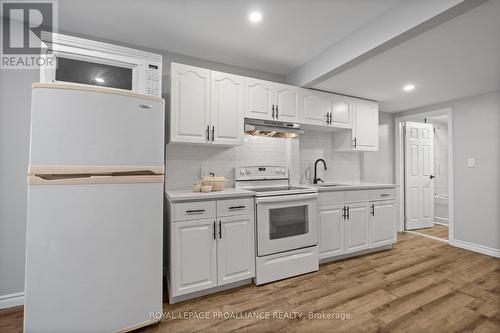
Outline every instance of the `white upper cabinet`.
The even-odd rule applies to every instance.
[[[171,98],[170,121],[170,143],[198,143],[220,145],[237,145],[242,143],[244,133],[243,128],[244,124],[243,111],[243,77],[180,64],[172,63],[171,70]]]
[[[317,91],[306,89],[300,89],[300,99],[299,120],[301,123],[313,125],[328,125],[328,121],[327,110],[328,101],[325,97],[325,94]]]
[[[236,145],[241,143],[243,139],[244,126],[243,107],[243,78],[239,76],[213,71],[212,70],[211,75],[211,141],[213,144],[228,145]]]
[[[330,122],[333,127],[350,129],[352,126],[352,113],[351,102],[342,96],[334,95],[330,98],[331,104],[329,104],[329,112],[331,113],[331,117]]]
[[[299,97],[299,88],[294,86],[260,80],[249,78],[245,78],[245,117],[259,119],[269,120],[298,121]]]
[[[170,142],[199,143],[206,143],[208,139],[208,127],[210,123],[210,70],[179,64],[173,63],[171,67],[171,79]]]
[[[275,101],[274,103],[273,83],[271,82],[249,78],[245,78],[244,99],[245,97],[245,117],[252,118],[273,120],[274,109]]]
[[[355,109],[354,117],[353,132],[352,132],[354,139],[354,150],[367,151],[378,151],[379,143],[379,135],[378,120],[379,116],[378,111],[378,105],[376,102],[368,101],[355,101],[354,105]]]
[[[334,134],[334,145],[336,150],[341,151],[379,151],[379,132],[378,117],[379,119],[378,103],[366,100],[352,99],[351,105],[352,107],[352,131],[339,131]]]
[[[299,93],[300,89],[297,87],[281,84],[274,84],[275,100],[275,120],[294,122],[298,121],[299,99]]]

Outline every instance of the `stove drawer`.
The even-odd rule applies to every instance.
[[[253,215],[254,211],[254,198],[247,198],[243,199],[239,199],[217,200],[217,216],[220,217],[230,216],[245,215]]]

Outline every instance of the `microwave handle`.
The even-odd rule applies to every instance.
[[[308,194],[287,195],[281,196],[276,196],[266,197],[256,198],[256,204],[263,203],[269,203],[286,202],[302,200],[308,200],[315,199],[318,197],[317,193],[310,193]]]

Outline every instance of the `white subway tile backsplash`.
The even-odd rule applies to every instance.
[[[322,132],[308,131],[298,139],[270,138],[246,135],[243,145],[232,147],[203,146],[172,144],[167,146],[166,179],[166,189],[173,190],[190,188],[194,181],[200,178],[202,170],[226,177],[228,187],[234,186],[234,166],[267,165],[288,166],[292,183],[309,183],[312,179],[305,179],[306,169],[313,166],[314,161],[318,158],[324,158],[329,170],[320,173],[323,179],[332,181],[341,180],[347,180],[360,181],[360,161],[358,153],[341,153],[333,151],[333,134]]]

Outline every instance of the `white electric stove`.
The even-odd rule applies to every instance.
[[[319,266],[318,247],[318,198],[317,189],[313,187],[290,185],[289,171],[287,167],[277,166],[252,166],[235,168],[235,187],[255,191],[257,248],[256,269],[256,277],[254,281],[257,285],[317,270]]]

